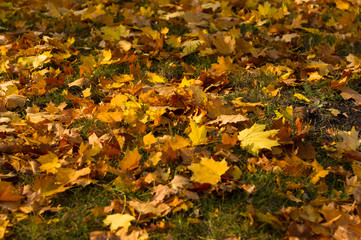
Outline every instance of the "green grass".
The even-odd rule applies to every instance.
[[[201,125],[210,121],[207,106],[182,93],[188,89],[175,89],[172,98],[150,95],[147,103],[142,103],[135,122],[103,123],[95,117],[81,117],[88,104],[108,105],[111,97],[119,93],[138,96],[153,88],[154,84],[147,80],[146,73],[151,72],[167,78],[166,87],[176,86],[184,77],[196,79],[205,71],[215,78],[214,87],[220,98],[231,107],[234,99],[240,99],[246,103],[261,103],[264,107],[257,107],[246,113],[250,121],[243,125],[236,123],[215,127],[207,126],[210,142],[205,145],[189,147],[191,162],[196,163],[204,156],[217,157],[216,153],[221,147],[221,136],[225,133],[231,135],[238,132],[248,124],[266,124],[269,131],[276,116],[275,111],[281,112],[288,107],[305,107],[307,111],[302,124],[310,126],[309,135],[300,140],[292,140],[297,134],[295,119],[290,119],[291,142],[301,141],[309,143],[315,148],[317,162],[331,173],[315,185],[310,182],[313,176],[289,176],[286,171],[267,171],[256,164],[250,164],[248,160],[254,156],[242,149],[239,142],[228,150],[240,160],[227,163],[238,167],[243,172],[239,180],[222,180],[211,192],[196,190],[200,197],[199,201],[188,201],[188,210],[172,211],[167,216],[149,219],[147,223],[137,222],[132,225],[148,230],[151,239],[225,239],[229,238],[252,239],[280,239],[287,236],[287,223],[278,212],[287,207],[301,208],[320,196],[339,202],[352,200],[345,192],[345,176],[331,171],[336,166],[352,173],[352,165],[343,158],[337,159],[324,148],[341,139],[324,131],[329,129],[350,130],[357,119],[350,123],[344,122],[331,114],[330,109],[342,104],[343,108],[361,111],[360,107],[344,102],[339,90],[330,88],[331,82],[340,80],[349,71],[346,56],[353,54],[358,57],[361,52],[361,43],[339,27],[315,27],[330,20],[334,11],[340,11],[335,5],[319,14],[303,16],[301,27],[293,27],[292,23],[304,10],[294,11],[291,1],[282,1],[289,12],[278,21],[276,17],[258,16],[258,5],[247,6],[251,1],[222,1],[220,7],[213,3],[209,6],[217,8],[212,16],[212,8],[206,9],[199,15],[185,1],[163,4],[154,15],[154,19],[144,19],[139,14],[139,8],[149,3],[145,0],[138,2],[114,1],[74,1],[74,9],[58,18],[46,16],[48,6],[30,11],[30,1],[17,8],[0,3],[0,32],[5,33],[1,41],[1,55],[9,45],[9,49],[20,53],[8,53],[9,63],[1,62],[1,68],[9,67],[9,74],[4,72],[0,84],[11,79],[29,78],[29,83],[17,83],[20,95],[28,92],[34,79],[31,71],[21,71],[16,64],[24,49],[49,48],[54,53],[65,51],[63,44],[70,36],[76,39],[69,51],[74,54],[66,60],[54,60],[44,65],[43,69],[58,68],[63,72],[62,63],[69,64],[75,72],[65,76],[65,82],[59,86],[46,86],[45,94],[28,96],[26,106],[9,109],[2,102],[5,97],[0,87],[0,112],[12,111],[20,114],[27,125],[26,107],[38,106],[43,111],[51,101],[56,106],[64,102],[76,117],[70,122],[60,122],[64,128],[70,129],[78,128],[84,144],[88,143],[90,134],[95,133],[104,145],[115,143],[113,129],[127,139],[121,152],[113,155],[101,151],[89,166],[94,175],[96,160],[122,172],[119,177],[114,173],[107,173],[86,187],[74,186],[66,191],[51,196],[50,207],[61,207],[58,212],[30,213],[25,217],[19,212],[11,214],[4,209],[0,214],[9,216],[11,223],[7,229],[13,233],[8,239],[44,240],[49,239],[89,239],[89,233],[100,230],[109,231],[109,227],[104,227],[103,220],[109,213],[96,216],[92,213],[93,208],[109,206],[112,200],[119,199],[148,201],[152,200],[152,185],[143,181],[146,174],[157,170],[169,172],[169,180],[177,174],[191,177],[193,173],[180,163],[184,160],[180,153],[170,164],[161,162],[156,166],[144,167],[151,153],[163,150],[161,145],[150,149],[142,147],[143,137],[150,132],[161,142],[161,137],[178,135],[188,138],[189,120],[202,120]],[[1,151],[3,174],[15,172],[17,177],[8,179],[18,188],[33,184],[37,175],[56,175],[38,170],[40,164],[35,161],[38,157],[36,141],[51,128],[52,120],[45,123],[29,124],[33,132],[20,135],[0,132],[0,151],[2,140],[19,137],[31,151],[14,153],[28,169],[37,169],[16,172],[11,158]],[[216,50],[213,38],[218,31],[227,31],[233,28],[240,32],[240,38],[256,49],[254,53],[242,52],[242,42],[236,42],[236,51],[230,55],[234,64],[239,64],[239,70],[221,75],[227,77],[231,84],[224,87],[216,86],[218,77],[211,68],[222,54]],[[95,55],[95,62],[101,51],[109,49],[126,58],[135,55],[136,61],[97,65],[80,77],[83,56]],[[164,42],[172,35],[181,36],[182,41],[204,39],[208,47],[216,52],[208,56],[199,56],[198,50],[185,56],[181,54],[182,48],[173,48]],[[341,61],[329,74],[319,81],[310,82],[305,75],[318,69],[310,69],[302,65],[323,59],[325,53],[339,56]],[[103,40],[99,33],[103,26],[114,26],[119,23],[124,25],[131,32],[131,36],[119,38],[132,43],[132,48],[126,52],[118,46],[119,42]],[[66,85],[81,77],[89,79],[89,85],[74,90],[80,91],[91,87],[91,96],[85,100],[81,97],[82,105],[67,99],[63,92],[72,90]],[[117,169],[126,149],[133,149],[137,146],[141,157],[139,164],[143,171],[125,171]],[[65,137],[62,142],[69,147],[60,149],[54,144],[54,151],[59,157],[62,167],[69,166],[76,161],[79,145],[68,142]],[[141,69],[134,73],[134,81],[118,89],[106,89],[100,82],[122,74],[130,74],[131,64]],[[173,17],[168,20],[159,18],[162,12],[170,10],[207,18],[210,25],[190,27],[183,17]],[[159,31],[167,27],[170,31],[164,36],[162,49],[142,41],[142,28],[147,26]],[[148,109],[169,106],[162,116],[166,120],[159,126],[152,126],[152,122],[141,122]],[[300,84],[294,86],[283,83],[281,76],[267,69],[268,65],[293,68],[294,72],[289,78],[297,78]],[[269,161],[280,160],[299,151],[294,144],[284,144],[280,155],[269,157]],[[356,66],[346,85],[361,93],[360,75]],[[93,5],[99,9],[86,18],[71,12],[89,8]],[[117,182],[123,174],[132,179],[134,186],[122,187]],[[298,33],[298,37],[287,43],[280,39],[287,33]],[[268,95],[266,87],[281,88],[277,96]],[[268,55],[270,49],[279,51],[279,59]],[[289,182],[300,184],[300,188],[292,189],[286,188]],[[359,12],[354,22],[355,28],[344,27],[355,31],[361,16]],[[242,188],[243,184],[254,187],[254,191],[248,193]],[[328,190],[319,189],[317,185],[323,181],[328,185]],[[304,95],[310,102],[294,97],[296,93]],[[25,22],[26,29],[17,29],[16,24],[21,25],[21,20]],[[184,63],[196,69],[191,73],[187,72]],[[280,1],[270,1],[273,6],[281,7]],[[134,7],[134,12],[128,12],[123,6]],[[168,180],[158,180],[162,184],[171,186]],[[282,224],[275,223],[270,216],[277,217]],[[229,185],[233,188],[232,192],[224,191]],[[262,151],[268,157],[272,151]],[[227,17],[227,6],[232,13]],[[113,14],[103,16],[102,11]],[[305,164],[311,163],[313,159],[307,159]],[[244,109],[238,109],[234,114],[238,114]],[[288,24],[286,28],[279,28],[283,24]],[[157,227],[164,223],[166,228]],[[30,31],[37,31],[33,37]],[[50,73],[44,73],[44,80]],[[292,194],[298,201],[286,194]]]
[[[63,240],[70,239],[89,239],[89,232],[96,230],[100,230],[103,228],[102,217],[94,217],[91,211],[94,207],[99,206],[103,207],[110,205],[110,201],[119,196],[113,192],[107,191],[103,188],[97,185],[90,185],[86,187],[80,187],[71,189],[57,195],[52,200],[52,206],[56,207],[61,206],[62,208],[59,212],[53,213],[46,212],[41,215],[32,215],[28,218],[19,222],[18,223],[13,230],[14,234],[10,239],[22,239],[26,240],[41,239],[59,239]]]
[[[278,239],[282,236],[282,232],[272,228],[269,224],[256,224],[251,225],[251,219],[246,215],[247,207],[247,198],[249,197],[242,192],[236,192],[224,195],[225,196],[203,196],[193,208],[193,209],[186,213],[177,213],[169,216],[170,223],[174,226],[169,233],[157,235],[154,239],[187,239],[191,240],[200,239],[224,239],[234,237],[238,237],[242,239],[256,238],[257,239]]]

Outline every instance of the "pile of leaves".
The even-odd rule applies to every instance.
[[[109,0],[73,1],[16,0],[0,2],[0,167],[0,238],[11,237],[17,224],[31,215],[53,214],[62,208],[51,201],[60,193],[79,187],[97,185],[128,192],[151,191],[151,200],[144,200],[127,196],[113,199],[109,206],[93,208],[89,213],[102,220],[107,230],[101,229],[89,233],[91,239],[146,239],[157,229],[167,231],[168,225],[161,221],[170,213],[191,211],[195,202],[204,194],[222,195],[242,192],[251,196],[263,191],[250,182],[243,181],[242,175],[261,170],[276,177],[280,185],[274,191],[289,202],[277,211],[261,211],[248,202],[246,216],[255,224],[268,224],[289,239],[361,239],[361,152],[357,126],[347,126],[339,131],[314,119],[314,108],[322,104],[299,93],[303,86],[320,86],[343,101],[348,99],[355,112],[360,111],[361,99],[358,81],[361,62],[360,47],[360,0],[287,1],[202,1],[113,1]],[[253,89],[277,103],[285,104],[270,112],[268,102],[249,101],[245,95]],[[265,73],[275,76],[261,87],[255,79]],[[281,101],[286,92],[293,92],[290,98],[299,103],[296,107]],[[300,179],[307,180],[317,192],[310,197]],[[319,161],[319,148],[332,160],[334,164]],[[341,190],[328,187],[334,181],[341,181]],[[335,116],[343,114],[332,105],[328,110]],[[278,180],[281,174],[291,180],[285,183]],[[248,75],[252,80],[244,83],[240,76]],[[206,66],[194,65],[207,61]],[[326,136],[320,137],[318,129]]]

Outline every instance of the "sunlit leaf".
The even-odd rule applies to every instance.
[[[339,133],[343,140],[342,142],[338,142],[336,143],[336,147],[341,150],[347,151],[350,150],[356,150],[361,144],[361,140],[359,140],[358,135],[359,132],[355,130],[355,127],[354,127],[350,130],[352,131],[345,132],[347,131],[340,131],[340,133]]]
[[[157,142],[157,138],[155,138],[153,134],[151,132],[149,133],[143,137],[143,141],[145,146],[149,146],[154,143]]]
[[[263,148],[267,149],[271,149],[271,147],[280,145],[279,144],[276,140],[269,139],[271,138],[268,137],[275,135],[278,131],[279,130],[274,130],[264,131],[266,125],[258,124],[255,123],[251,128],[245,129],[240,132],[239,131],[238,138],[241,142],[241,147],[247,150],[254,155],[258,155],[259,150],[263,149]]]
[[[126,38],[129,34],[130,31],[124,26],[120,24],[120,25],[112,27],[107,26],[102,28],[102,32],[105,33],[101,36],[104,40],[115,41],[119,41],[121,37],[122,37]]]
[[[132,216],[128,214],[123,214],[115,213],[117,214],[108,215],[103,221],[105,226],[106,226],[110,225],[110,229],[113,231],[114,231],[121,227],[128,229],[131,224],[131,220],[132,221],[136,219]]]
[[[130,151],[129,149],[128,149],[125,154],[124,158],[120,161],[120,168],[122,171],[126,171],[133,170],[138,167],[141,156],[138,151],[138,149],[137,147]]]
[[[152,83],[164,83],[168,81],[166,78],[155,73],[148,73],[148,80]]]
[[[183,52],[186,53],[191,53],[196,51],[198,46],[204,43],[204,41],[202,40],[193,40],[191,41],[187,41],[181,44],[181,47],[183,47]]]
[[[211,158],[202,158],[200,163],[194,163],[187,167],[193,172],[192,179],[192,180],[201,183],[205,183],[214,184],[218,183],[221,179],[221,175],[223,175],[229,168],[226,161],[224,160],[220,161],[216,161]]]
[[[207,141],[207,131],[204,125],[199,127],[197,123],[193,121],[190,122],[191,131],[189,134],[189,136],[192,141],[192,145],[198,145],[205,144]]]
[[[60,166],[59,160],[57,155],[51,152],[48,152],[48,154],[41,156],[36,160],[41,163],[40,170],[45,171],[48,173],[56,173],[58,168],[60,168],[61,164]]]

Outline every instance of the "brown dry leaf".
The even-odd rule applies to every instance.
[[[11,184],[13,183],[1,181],[0,184],[0,201],[3,202],[9,202],[18,201],[24,198],[24,196],[20,195],[16,188]]]
[[[149,202],[144,202],[137,200],[132,200],[128,202],[129,206],[138,212],[139,214],[146,215],[148,214],[158,216],[164,216],[170,212],[172,210],[171,209],[167,204],[163,203],[157,203],[153,201]]]
[[[222,115],[218,116],[215,120],[209,122],[206,124],[219,124],[220,126],[225,125],[231,123],[236,123],[246,121],[248,120],[248,118],[244,116],[239,114],[240,115]]]
[[[152,191],[152,193],[156,193],[155,194],[151,200],[157,203],[159,203],[163,201],[168,197],[177,193],[177,191],[168,187],[169,186],[163,185],[159,185],[155,187],[154,187]]]
[[[335,147],[341,151],[355,151],[360,146],[361,142],[361,140],[358,139],[358,134],[359,132],[355,130],[355,127],[354,127],[348,132],[344,131],[340,131],[339,135],[342,137],[343,141],[341,142],[337,142]]]
[[[185,177],[180,175],[176,175],[171,182],[172,189],[179,190],[179,189],[183,189],[189,186],[191,183],[189,179]]]
[[[94,232],[90,232],[89,240],[120,240],[120,237],[116,236],[114,232],[106,231],[92,231]]]
[[[216,47],[218,52],[224,55],[230,55],[234,52],[235,48],[236,40],[231,36],[222,34],[224,33],[218,32],[213,39],[212,42]]]
[[[25,96],[14,94],[13,94],[6,96],[6,99],[5,97],[7,108],[24,107],[26,103],[27,99]]]
[[[361,105],[361,94],[354,90],[348,87],[344,86],[340,87],[339,90],[341,90],[341,96],[346,100],[350,99],[354,99],[356,105]]]

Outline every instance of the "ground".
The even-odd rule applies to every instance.
[[[26,1],[18,0],[0,2],[0,239],[243,239],[360,239],[361,165],[360,141],[361,117],[361,42],[359,38],[361,27],[360,2],[351,0],[294,1],[283,0],[257,1],[158,0],[121,1],[101,0]]]

